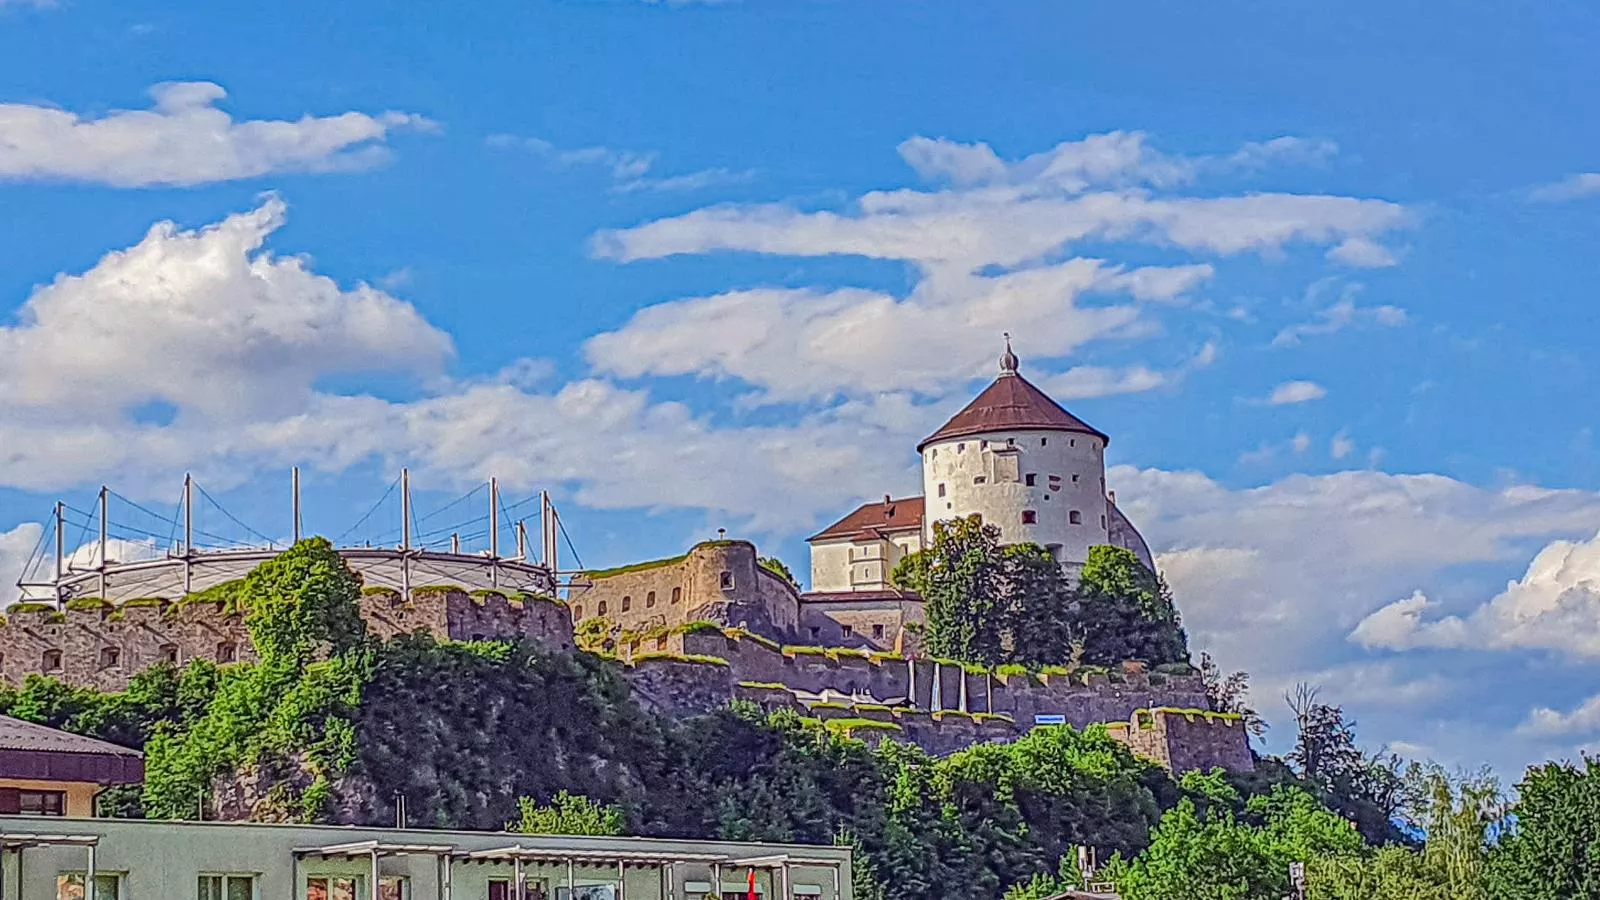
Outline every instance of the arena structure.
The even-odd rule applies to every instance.
[[[102,486],[93,507],[86,510],[59,501],[17,584],[22,601],[63,605],[76,598],[98,597],[116,604],[139,598],[179,598],[243,577],[254,567],[286,549],[303,536],[300,471],[291,472],[287,536],[274,539],[230,514],[190,476],[185,477],[179,502],[171,514],[158,513]],[[413,507],[410,471],[403,469],[382,497],[362,518],[332,539],[339,553],[368,587],[388,587],[408,600],[414,589],[443,585],[554,597],[571,586],[577,573],[558,571],[560,543],[573,548],[547,492],[506,504],[495,478],[435,509],[420,513]],[[541,541],[536,556],[530,552],[529,527],[536,528]]]

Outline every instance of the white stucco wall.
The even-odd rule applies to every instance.
[[[818,542],[811,545],[811,590],[817,592],[836,592],[891,589],[890,578],[895,567],[904,556],[920,549],[920,533],[894,534],[891,540],[852,541],[848,540]]]
[[[1104,473],[1104,442],[1096,436],[1069,432],[1024,430],[995,432],[940,442],[926,446],[922,452],[925,500],[924,541],[931,541],[933,522],[980,514],[986,524],[998,526],[1004,543],[1034,542],[1048,547],[1060,545],[1059,559],[1067,563],[1083,563],[1091,546],[1108,543]],[[1015,481],[1006,470],[1006,458],[1016,459]],[[1034,524],[1023,523],[1025,510],[1035,513]],[[1077,525],[1070,521],[1073,510],[1080,514]],[[1027,485],[1028,475],[1034,475],[1034,485]]]

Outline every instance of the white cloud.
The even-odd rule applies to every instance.
[[[1436,606],[1419,590],[1370,614],[1352,631],[1351,639],[1367,647],[1406,649],[1422,647],[1553,650],[1578,658],[1600,659],[1600,534],[1586,542],[1555,540],[1536,555],[1522,578],[1508,584],[1504,591],[1466,615],[1428,616]]]
[[[1406,324],[1409,319],[1405,309],[1391,305],[1361,307],[1356,304],[1356,298],[1363,288],[1355,283],[1343,286],[1340,298],[1331,304],[1318,310],[1311,320],[1284,328],[1273,339],[1272,344],[1279,347],[1296,346],[1306,337],[1333,334],[1356,325],[1375,325],[1383,327],[1398,327]],[[1306,299],[1311,302],[1320,302],[1322,295],[1336,283],[1331,279],[1324,279],[1310,286],[1306,293]]]
[[[70,410],[82,417],[116,416],[147,402],[171,403],[180,411],[222,420],[300,408],[319,379],[335,373],[390,371],[437,375],[452,355],[451,339],[424,321],[413,307],[365,284],[348,290],[309,270],[305,258],[276,256],[261,249],[268,236],[284,224],[285,203],[269,195],[258,208],[197,231],[181,230],[172,222],[157,223],[135,247],[111,253],[82,275],[61,276],[29,297],[13,326],[0,327],[0,408],[25,417],[30,410]]]
[[[596,146],[574,149],[561,149],[548,140],[496,133],[487,139],[488,145],[495,148],[522,149],[549,160],[551,164],[562,167],[599,167],[607,172],[612,182],[611,190],[616,193],[667,192],[691,191],[749,181],[758,174],[753,170],[737,171],[722,167],[669,176],[656,176],[651,174],[658,160],[658,154]]]
[[[1518,728],[1524,734],[1547,737],[1572,736],[1589,736],[1600,734],[1600,694],[1590,697],[1568,713],[1547,707],[1538,707],[1532,710],[1527,720]]]
[[[1600,173],[1585,172],[1573,174],[1559,181],[1532,189],[1529,195],[1531,199],[1537,202],[1557,203],[1580,199],[1600,194]]]
[[[1341,431],[1331,439],[1329,452],[1331,457],[1336,460],[1342,460],[1349,456],[1355,449],[1355,443],[1346,432]]]
[[[1161,567],[1173,585],[1198,647],[1220,646],[1235,663],[1263,672],[1302,672],[1392,596],[1408,592],[1458,565],[1515,560],[1523,543],[1592,529],[1600,517],[1600,494],[1519,486],[1490,490],[1437,475],[1395,475],[1364,470],[1320,476],[1296,475],[1259,487],[1233,491],[1201,474],[1117,467],[1107,476],[1123,507],[1151,541]]]
[[[23,574],[30,556],[34,552],[43,531],[42,526],[36,523],[23,523],[6,532],[0,532],[0,597],[12,596],[12,588]]]
[[[1321,399],[1327,396],[1326,388],[1315,382],[1303,380],[1293,380],[1278,384],[1267,398],[1267,403],[1275,406],[1300,404]]]
[[[1303,453],[1310,448],[1312,441],[1310,435],[1303,431],[1299,431],[1291,440],[1291,447],[1296,454]]]
[[[626,378],[654,375],[695,375],[714,379],[735,378],[762,389],[761,400],[797,400],[904,390],[935,395],[993,369],[1001,331],[1027,336],[1018,342],[1019,354],[1051,357],[1068,355],[1087,342],[1126,332],[1140,320],[1140,308],[1132,303],[1084,305],[1075,301],[1090,291],[1124,291],[1149,300],[1185,291],[1211,275],[1210,267],[1188,266],[1156,273],[1143,269],[1126,272],[1095,260],[1077,259],[1060,264],[993,276],[954,276],[925,280],[905,299],[858,289],[827,291],[756,289],[662,303],[640,310],[621,329],[590,338],[584,350],[596,370]]]
[[[98,118],[88,118],[64,110],[25,104],[0,104],[0,179],[98,182],[126,188],[156,185],[186,186],[254,177],[276,172],[297,171],[322,172],[366,168],[388,159],[387,138],[396,129],[427,129],[434,125],[423,117],[393,111],[375,115],[353,112],[325,117],[304,116],[297,120],[235,120],[215,105],[227,95],[220,86],[207,82],[177,82],[158,85],[150,90],[155,105],[148,110],[116,111]]]
[[[1398,264],[1398,259],[1391,250],[1366,237],[1351,237],[1343,241],[1328,251],[1328,258],[1355,268],[1379,268],[1390,267]]]

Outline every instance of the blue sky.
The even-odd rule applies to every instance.
[[[256,6],[0,1],[0,576],[20,565],[58,494],[84,506],[102,481],[141,503],[171,505],[185,470],[257,528],[283,531],[286,468],[307,468],[310,525],[337,534],[373,505],[402,465],[439,501],[497,473],[514,496],[551,489],[586,564],[670,554],[724,526],[805,569],[804,535],[866,498],[916,488],[914,443],[980,389],[1009,330],[1028,374],[1113,438],[1111,484],[1158,551],[1198,647],[1256,675],[1258,705],[1281,722],[1283,690],[1309,679],[1355,714],[1368,741],[1451,762],[1514,766],[1600,742],[1600,451],[1593,432],[1600,137],[1593,96],[1600,14],[1580,3],[1504,4],[1251,4],[490,2],[449,9],[373,3]]]

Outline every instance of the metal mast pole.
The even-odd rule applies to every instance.
[[[292,499],[291,503],[292,509],[292,530],[294,543],[301,541],[302,533],[301,488],[299,466],[292,467],[291,487]]]
[[[64,502],[58,501],[55,508],[55,592],[58,603],[62,601],[62,582],[65,566]]]
[[[517,550],[517,559],[521,562],[527,562],[527,537],[525,524],[522,520],[518,520],[516,524]]]
[[[193,480],[191,474],[186,473],[184,483],[184,592],[186,596],[193,593],[192,578],[192,558],[194,550],[193,535]]]
[[[101,599],[105,599],[107,591],[107,574],[106,570],[108,549],[108,526],[109,488],[103,484],[100,495],[99,550],[100,563],[99,568],[99,590]]]
[[[402,552],[401,557],[402,579],[402,595],[408,602],[411,598],[410,573],[411,527],[411,499],[409,473],[408,468],[403,468],[401,474],[402,500]]]
[[[492,586],[499,587],[498,561],[499,557],[499,537],[498,533],[499,523],[498,517],[499,499],[497,478],[492,476],[490,480],[490,492],[489,529],[491,581]]]

